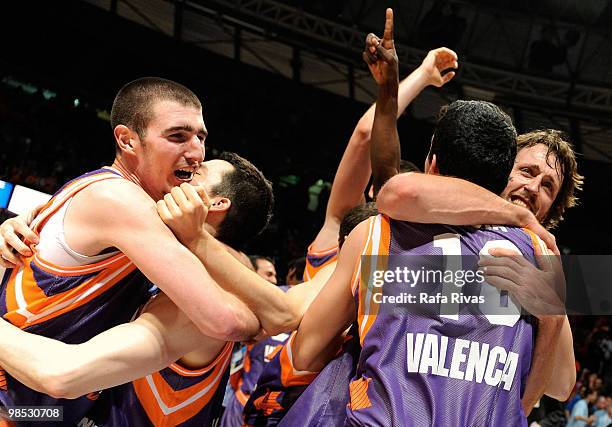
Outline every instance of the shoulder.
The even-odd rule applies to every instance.
[[[76,210],[82,218],[87,218],[101,225],[118,222],[127,223],[135,223],[145,221],[149,217],[157,217],[156,204],[144,190],[135,184],[124,179],[113,179],[94,183],[76,195],[71,204],[71,211]]]

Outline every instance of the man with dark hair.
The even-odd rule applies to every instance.
[[[251,167],[250,163],[235,153],[222,152],[218,160],[227,162],[233,166],[232,172],[225,175],[223,180],[213,189],[215,193],[224,195],[232,200],[232,205],[218,231],[218,237],[222,236],[222,240],[232,247],[240,249],[236,242],[243,239],[241,235],[246,234],[256,237],[263,229],[260,225],[261,223],[268,224],[273,209],[272,200],[266,195],[272,192],[270,182],[265,179],[260,171]],[[239,216],[239,212],[251,212],[251,215],[240,216],[240,222],[234,219]],[[262,181],[266,183],[266,187],[259,185]]]
[[[146,137],[146,129],[149,123],[154,117],[155,112],[153,106],[158,101],[172,100],[182,105],[192,107],[197,110],[202,110],[202,106],[198,98],[191,90],[180,84],[169,80],[156,77],[146,77],[129,82],[120,89],[116,96],[111,110],[110,119],[111,128],[115,129],[118,125],[124,125],[134,130],[142,140]]]
[[[485,101],[466,101],[458,100],[442,108],[435,129],[427,159],[430,165],[436,159],[437,169],[440,174],[448,176],[460,176],[468,181],[477,183],[498,195],[505,188],[516,154],[516,132],[509,116],[493,104]],[[490,141],[487,145],[472,144],[474,140]],[[440,151],[444,151],[444,156],[439,156]]]
[[[265,256],[259,255],[250,255],[249,258],[253,267],[255,272],[260,276],[269,282],[275,285],[277,284],[277,274],[274,262],[271,258]]]
[[[304,272],[306,264],[306,257],[301,257],[291,260],[288,264],[288,270],[285,281],[287,287],[291,287],[303,282],[304,280]]]

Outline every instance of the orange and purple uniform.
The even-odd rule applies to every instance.
[[[168,427],[195,427],[217,425],[220,414],[221,405],[225,388],[228,378],[233,343],[228,342],[212,363],[201,369],[187,369],[175,363],[160,371],[129,383],[101,392],[100,398],[95,407],[80,421],[79,425],[93,426]]]
[[[83,175],[64,185],[44,207],[31,225],[34,231],[40,234],[40,243],[32,247],[34,255],[23,259],[23,266],[7,270],[0,285],[0,316],[25,331],[73,344],[81,343],[114,326],[129,321],[138,308],[148,299],[149,284],[126,255],[112,248],[96,256],[84,256],[72,250],[65,241],[63,230],[63,219],[72,198],[82,190],[98,182],[113,179],[124,179],[119,172],[111,168],[104,168]],[[64,422],[76,421],[92,407],[93,401],[85,396],[77,399],[56,399],[30,389],[7,374],[4,387],[0,388],[0,403],[6,406],[17,406],[64,405]]]

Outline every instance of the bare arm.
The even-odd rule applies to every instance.
[[[240,340],[256,335],[259,329],[259,322],[252,312],[240,301],[222,289],[213,281],[208,279],[207,271],[199,260],[184,246],[179,242],[158,216],[155,204],[140,188],[125,180],[110,180],[94,184],[77,195],[71,204],[66,215],[66,238],[70,245],[81,253],[94,254],[108,247],[116,247],[128,256],[140,270],[183,310],[204,335],[221,340]],[[84,235],[89,246],[83,242]]]
[[[157,203],[158,212],[162,220],[169,226],[180,241],[184,244],[199,258],[213,278],[226,291],[240,298],[257,316],[266,332],[273,335],[295,329],[300,320],[301,316],[281,289],[265,280],[230,254],[224,245],[215,239],[206,229],[205,222],[210,204],[208,197],[203,189],[186,184],[173,188],[170,194]]]
[[[324,224],[313,243],[312,249],[315,251],[327,249],[337,244],[340,222],[348,210],[364,202],[363,194],[371,174],[370,147],[376,104],[373,104],[359,120],[348,143],[335,175],[327,207],[325,220]],[[447,68],[445,61],[436,62],[437,57],[448,53],[456,59],[456,55],[448,49],[441,48],[430,52],[419,68],[400,82],[397,97],[397,109],[395,114],[397,118],[402,115],[407,107],[420,93],[427,85],[441,86],[453,78],[454,72],[449,73],[442,77],[440,72]],[[454,67],[458,66],[455,61]]]
[[[355,318],[356,314],[355,302],[351,290],[351,282],[355,266],[365,239],[367,230],[367,221],[357,226],[351,233],[345,242],[340,252],[337,266],[322,290],[309,307],[300,324],[292,346],[293,362],[296,369],[306,371],[318,371],[333,357],[338,345],[342,339],[342,334]]]
[[[393,41],[393,11],[389,8],[386,13],[384,36],[381,40],[373,34],[369,34],[366,39],[366,47],[363,56],[378,86],[378,96],[376,106],[376,113],[372,133],[372,143],[370,149],[370,154],[373,176],[374,192],[376,196],[382,185],[391,177],[399,173],[400,145],[395,120],[398,115],[398,60]],[[455,76],[454,70],[443,75],[444,70],[458,67],[457,56],[452,50],[445,48],[439,48],[429,52],[421,65],[406,79],[406,83],[410,82],[410,101],[420,93],[426,86],[431,85],[441,87]]]
[[[378,85],[378,92],[375,115],[372,130],[372,143],[370,149],[370,157],[373,174],[374,195],[376,195],[386,180],[399,173],[400,151],[400,143],[396,125],[398,106],[398,58],[394,47],[393,34],[393,14],[391,9],[387,9],[383,39],[379,40],[372,34],[368,35],[366,42],[366,49],[364,56]],[[371,62],[372,57],[375,61]]]
[[[207,354],[211,361],[226,343],[203,336],[192,322],[163,294],[155,298],[135,321],[117,326],[102,333],[83,344],[73,345],[25,332],[5,321],[0,320],[0,340],[2,347],[0,354],[0,364],[6,371],[28,387],[57,398],[75,398],[92,392],[128,382],[164,368],[189,352],[197,350],[201,357]]]
[[[529,228],[541,238],[554,253],[558,254],[555,238],[540,225],[535,217],[529,210],[511,203],[483,188],[468,181],[456,178],[410,172],[392,177],[383,187],[378,195],[377,206],[379,211],[395,219],[422,223],[460,225],[503,224]]]

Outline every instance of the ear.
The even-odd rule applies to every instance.
[[[113,133],[116,141],[119,151],[123,153],[128,152],[134,152],[133,138],[138,136],[133,132],[125,125],[117,125],[114,129]]]
[[[429,157],[428,158],[428,163],[426,163],[426,168],[425,173],[430,174],[439,175],[439,170],[437,164],[437,158],[435,154],[434,154]]]
[[[225,197],[214,197],[209,201],[211,201],[211,205],[209,209],[209,212],[214,212],[223,213],[228,211],[231,206],[231,201],[229,198]]]

